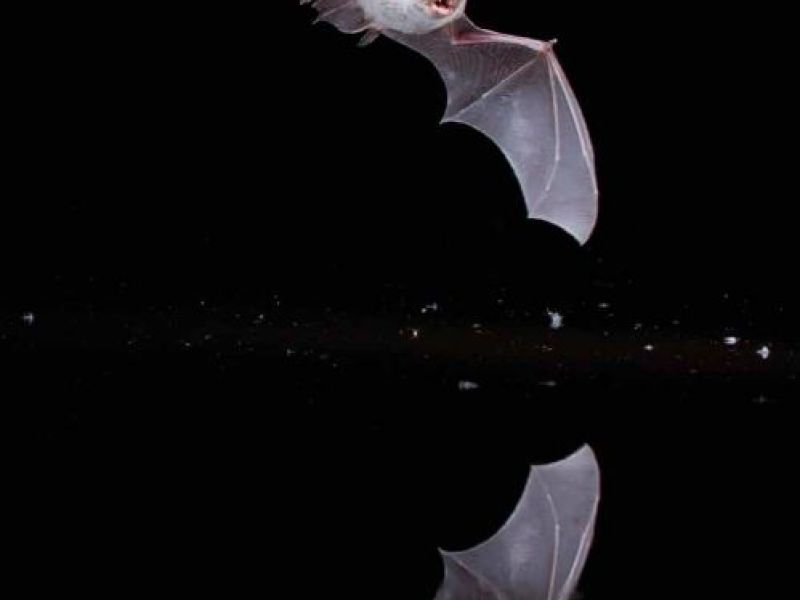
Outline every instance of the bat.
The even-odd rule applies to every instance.
[[[441,552],[445,567],[445,577],[434,600],[567,600],[572,596],[589,551],[599,502],[599,470],[594,454],[587,445],[560,462],[532,467],[525,489],[510,519],[488,540],[468,550],[457,552]]]
[[[564,229],[582,244],[587,241],[596,223],[598,207],[598,189],[594,166],[594,152],[582,112],[553,50],[555,40],[548,42],[489,31],[475,26],[464,13],[467,0],[300,0],[301,5],[312,2],[319,14],[317,20],[330,23],[344,33],[364,33],[360,45],[369,44],[382,34],[423,55],[433,63],[444,81],[448,97],[443,122],[457,122],[473,127],[493,141],[507,158],[520,184],[529,218],[545,220]]]

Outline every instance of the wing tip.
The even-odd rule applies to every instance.
[[[547,463],[538,463],[530,466],[531,473],[546,469],[558,469],[566,467],[575,467],[583,465],[591,467],[594,470],[599,471],[599,467],[596,455],[590,444],[584,444],[571,454],[559,460]]]
[[[574,238],[580,246],[584,246],[591,237],[597,224],[598,216],[598,195],[595,193],[589,198],[591,209],[582,215],[574,216],[567,218],[561,215],[552,215],[544,214],[540,212],[528,211],[528,218],[547,222],[560,228]]]

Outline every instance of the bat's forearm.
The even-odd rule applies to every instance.
[[[464,32],[454,32],[452,41],[456,44],[499,43],[504,44],[514,44],[526,46],[537,52],[544,52],[549,50],[556,43],[555,39],[546,42],[539,40],[478,29]]]

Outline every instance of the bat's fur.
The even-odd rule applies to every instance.
[[[356,33],[367,30],[379,31],[387,29],[407,34],[424,34],[441,28],[463,16],[467,0],[314,0],[312,5],[320,12],[318,20],[329,22],[342,31],[348,33]],[[312,0],[300,0],[301,5],[312,2]]]

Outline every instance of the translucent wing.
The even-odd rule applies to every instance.
[[[385,31],[385,35],[424,55],[435,65],[447,87],[448,101],[444,121],[464,123],[484,133],[502,150],[519,180],[530,217],[548,221],[564,229],[582,243],[587,241],[596,223],[598,194],[592,146],[580,108],[550,44],[531,39],[505,35],[480,29],[465,17],[452,25],[428,34],[417,36]]]
[[[548,221],[564,229],[582,243],[587,241],[596,223],[598,193],[591,142],[580,108],[550,44],[531,39],[501,34],[478,28],[465,16],[428,34],[416,35],[385,29],[380,33],[424,55],[435,65],[447,87],[448,101],[444,121],[464,123],[484,133],[499,147],[512,167],[520,184],[530,217]],[[373,25],[365,20],[363,11],[356,0],[315,0],[313,5],[319,12],[319,20],[331,23],[343,32],[354,33],[369,30]],[[365,38],[365,43],[375,38],[371,31]]]
[[[445,578],[434,600],[567,600],[573,591],[587,556],[593,532],[599,497],[599,471],[593,452],[586,446],[573,455],[559,462],[532,468],[524,493],[510,519],[493,537],[473,548],[462,552],[442,552],[445,568]]]

